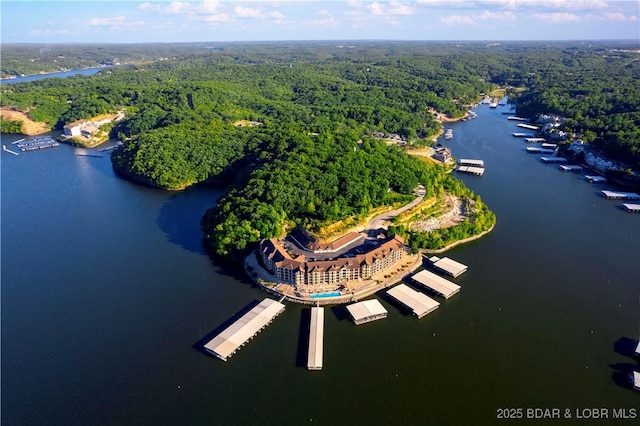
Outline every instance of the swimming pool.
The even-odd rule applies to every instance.
[[[319,293],[315,294],[309,295],[310,298],[314,298],[314,299],[318,298],[323,298],[336,297],[341,295],[342,294],[338,291],[336,291],[334,292]]]

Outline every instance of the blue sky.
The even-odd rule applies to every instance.
[[[529,40],[640,39],[640,0],[613,1],[601,0],[381,0],[374,1],[356,0],[280,0],[258,1],[241,0],[167,1],[158,0],[140,1],[116,1],[104,0],[82,1],[22,1],[1,0],[1,42],[64,43],[107,42],[114,43],[281,40],[348,40],[371,39],[414,40]]]

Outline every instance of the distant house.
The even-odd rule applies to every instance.
[[[451,150],[448,148],[441,147],[443,148],[438,148],[433,156],[433,158],[443,163],[445,163],[452,158]]]
[[[82,128],[85,123],[86,120],[79,120],[68,124],[63,127],[64,133],[65,135],[70,136],[80,136]]]

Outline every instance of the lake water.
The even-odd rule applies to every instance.
[[[105,69],[105,67],[93,67],[95,68],[90,68],[60,72],[41,74],[18,77],[11,79],[1,79],[0,84],[13,84],[23,82],[27,82],[40,80],[50,78],[64,78],[76,75],[92,75],[97,73],[101,70]]]
[[[175,193],[145,188],[116,177],[108,159],[75,155],[83,150],[67,146],[17,155],[1,152],[2,170],[2,424],[122,425],[127,424],[255,425],[346,424],[492,424],[499,408],[533,408],[578,410],[594,408],[640,409],[640,395],[626,384],[626,374],[640,366],[631,356],[640,331],[640,216],[621,211],[619,202],[599,197],[600,186],[585,183],[580,174],[564,173],[525,152],[525,142],[510,135],[517,128],[497,109],[479,106],[479,119],[451,125],[455,137],[446,143],[458,158],[483,158],[487,169],[483,177],[459,175],[497,214],[497,227],[488,237],[448,251],[447,255],[469,266],[469,271],[456,280],[462,292],[419,321],[382,297],[389,318],[355,327],[343,307],[329,308],[325,319],[324,370],[312,373],[306,370],[306,324],[310,308],[288,304],[285,312],[226,363],[200,352],[200,341],[248,305],[267,296],[248,281],[237,266],[213,262],[203,247],[199,219],[221,194],[217,188],[203,187]],[[3,144],[18,139],[2,135]]]

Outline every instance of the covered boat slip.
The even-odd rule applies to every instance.
[[[432,263],[433,267],[455,278],[467,271],[468,267],[465,265],[447,257],[440,258],[436,256],[433,256],[428,260]]]
[[[356,325],[358,325],[373,321],[387,317],[388,312],[376,298],[352,304],[347,306],[347,309],[352,317]]]
[[[419,272],[412,277],[419,284],[426,287],[447,299],[460,291],[460,286],[445,279],[429,271],[424,270]]]
[[[237,351],[242,346],[264,328],[277,316],[284,311],[285,305],[272,299],[266,298],[265,299],[211,340],[203,346],[206,351],[225,361]]]
[[[623,199],[636,200],[640,200],[640,195],[636,194],[637,193],[624,192],[610,191],[606,190],[602,190],[601,192],[604,197],[608,199]]]
[[[323,345],[324,323],[324,307],[313,307],[311,310],[308,358],[307,366],[308,370],[321,370],[323,366]]]
[[[466,173],[473,174],[478,176],[482,176],[484,173],[485,168],[469,166],[461,165],[456,168],[456,171]]]
[[[439,307],[439,303],[424,294],[414,290],[403,283],[387,291],[387,294],[405,306],[411,309],[413,314],[419,319],[438,308]]]
[[[458,162],[459,165],[473,166],[478,167],[484,167],[484,162],[483,160],[473,159],[459,159]]]

